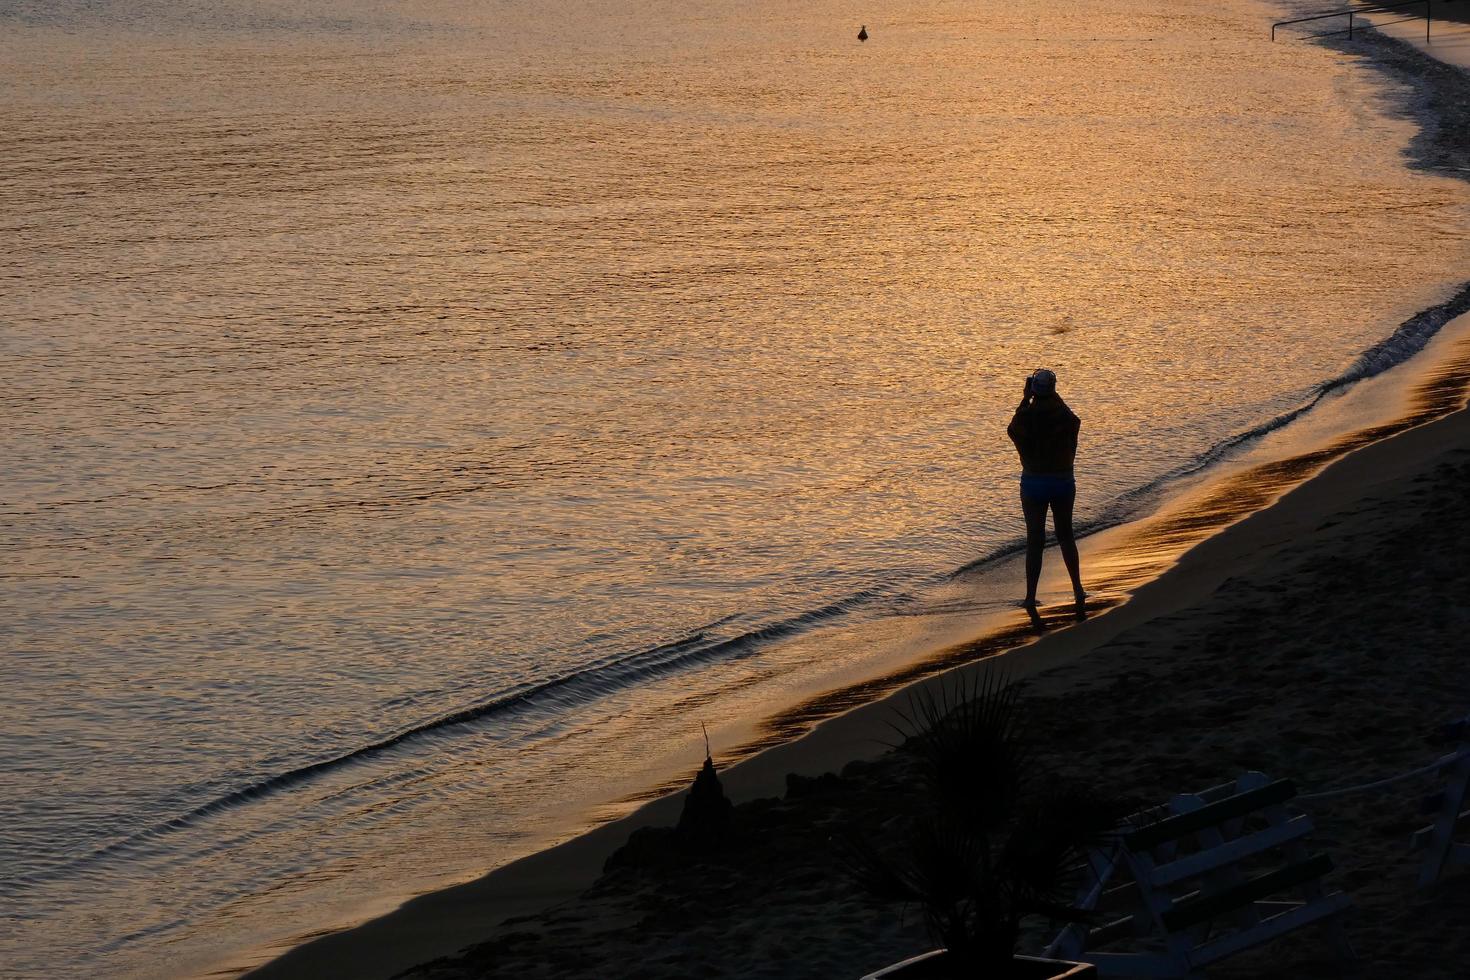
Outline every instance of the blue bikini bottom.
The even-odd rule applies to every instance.
[[[1074,477],[1058,475],[1039,475],[1023,474],[1020,479],[1020,494],[1024,498],[1050,503],[1070,501],[1075,498],[1076,486]]]

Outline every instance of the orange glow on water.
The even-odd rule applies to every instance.
[[[595,803],[635,796],[681,767],[699,719],[728,732],[776,715],[759,739],[781,738],[897,682],[1018,641],[1013,630],[850,688],[826,680],[867,662],[816,627],[869,614],[1018,537],[1014,458],[1002,431],[1026,372],[1046,363],[1083,419],[1081,518],[1100,517],[1117,498],[1289,405],[1445,291],[1470,263],[1470,194],[1446,176],[1411,169],[1413,121],[1377,112],[1402,94],[1337,53],[1265,41],[1266,9],[1248,0],[1076,0],[1062,5],[918,0],[888,6],[860,45],[848,10],[830,3],[269,2],[84,4],[29,4],[0,31],[0,281],[4,590],[13,789],[26,940],[0,943],[0,961],[43,954],[76,974],[151,975],[360,913],[343,895],[401,896],[512,858],[578,826]],[[1229,484],[1198,509],[1147,524],[1105,565],[1104,593],[1123,592],[1193,541],[1327,459],[1313,455]]]

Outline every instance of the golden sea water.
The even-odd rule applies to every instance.
[[[0,722],[0,960],[14,976],[165,976],[205,970],[499,864],[576,830],[607,804],[671,774],[703,720],[716,732],[777,708],[811,671],[842,666],[840,637],[813,664],[783,646],[790,638],[896,613],[932,583],[1019,538],[1014,463],[1003,429],[1027,371],[1052,366],[1083,423],[1078,514],[1097,523],[1127,512],[1131,491],[1194,466],[1224,441],[1294,407],[1459,284],[1470,257],[1470,192],[1449,176],[1412,168],[1412,94],[1338,52],[1266,41],[1273,9],[1247,0],[903,1],[866,15],[867,43],[843,4],[374,0],[0,1],[0,560],[4,679]]]

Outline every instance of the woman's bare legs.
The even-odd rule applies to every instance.
[[[1085,616],[1085,593],[1081,582],[1079,556],[1073,533],[1072,518],[1075,496],[1069,495],[1063,498],[1054,499],[1051,503],[1052,514],[1060,550],[1073,587],[1076,606],[1076,614],[1079,619]]]
[[[1021,500],[1027,528],[1026,581],[1027,588],[1024,606],[1029,610],[1034,610],[1037,604],[1036,596],[1043,559],[1046,536],[1046,514],[1050,508],[1062,557],[1073,586],[1077,618],[1083,618],[1085,614],[1085,595],[1080,576],[1080,562],[1072,525],[1072,519],[1075,497],[1071,496],[1055,499],[1049,502],[1022,495]]]
[[[1034,609],[1046,537],[1046,517],[1048,506],[1046,501],[1028,497],[1022,494],[1021,501],[1027,527],[1026,579],[1027,588],[1024,606],[1029,609]]]

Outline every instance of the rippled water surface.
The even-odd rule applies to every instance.
[[[1292,406],[1457,283],[1470,257],[1463,185],[1404,166],[1413,123],[1381,113],[1402,96],[1338,53],[1265,41],[1271,10],[1248,2],[905,0],[869,15],[865,45],[843,4],[413,0],[0,2],[0,559],[4,681],[0,702],[0,961],[21,976],[160,976],[202,969],[526,852],[659,771],[650,762],[674,740],[771,709],[811,665],[782,652],[782,638],[821,622],[884,615],[926,584],[1017,539],[1014,463],[1002,431],[1026,371],[1046,363],[1084,422],[1080,510],[1099,520],[1130,490],[1194,462],[1222,440]]]

